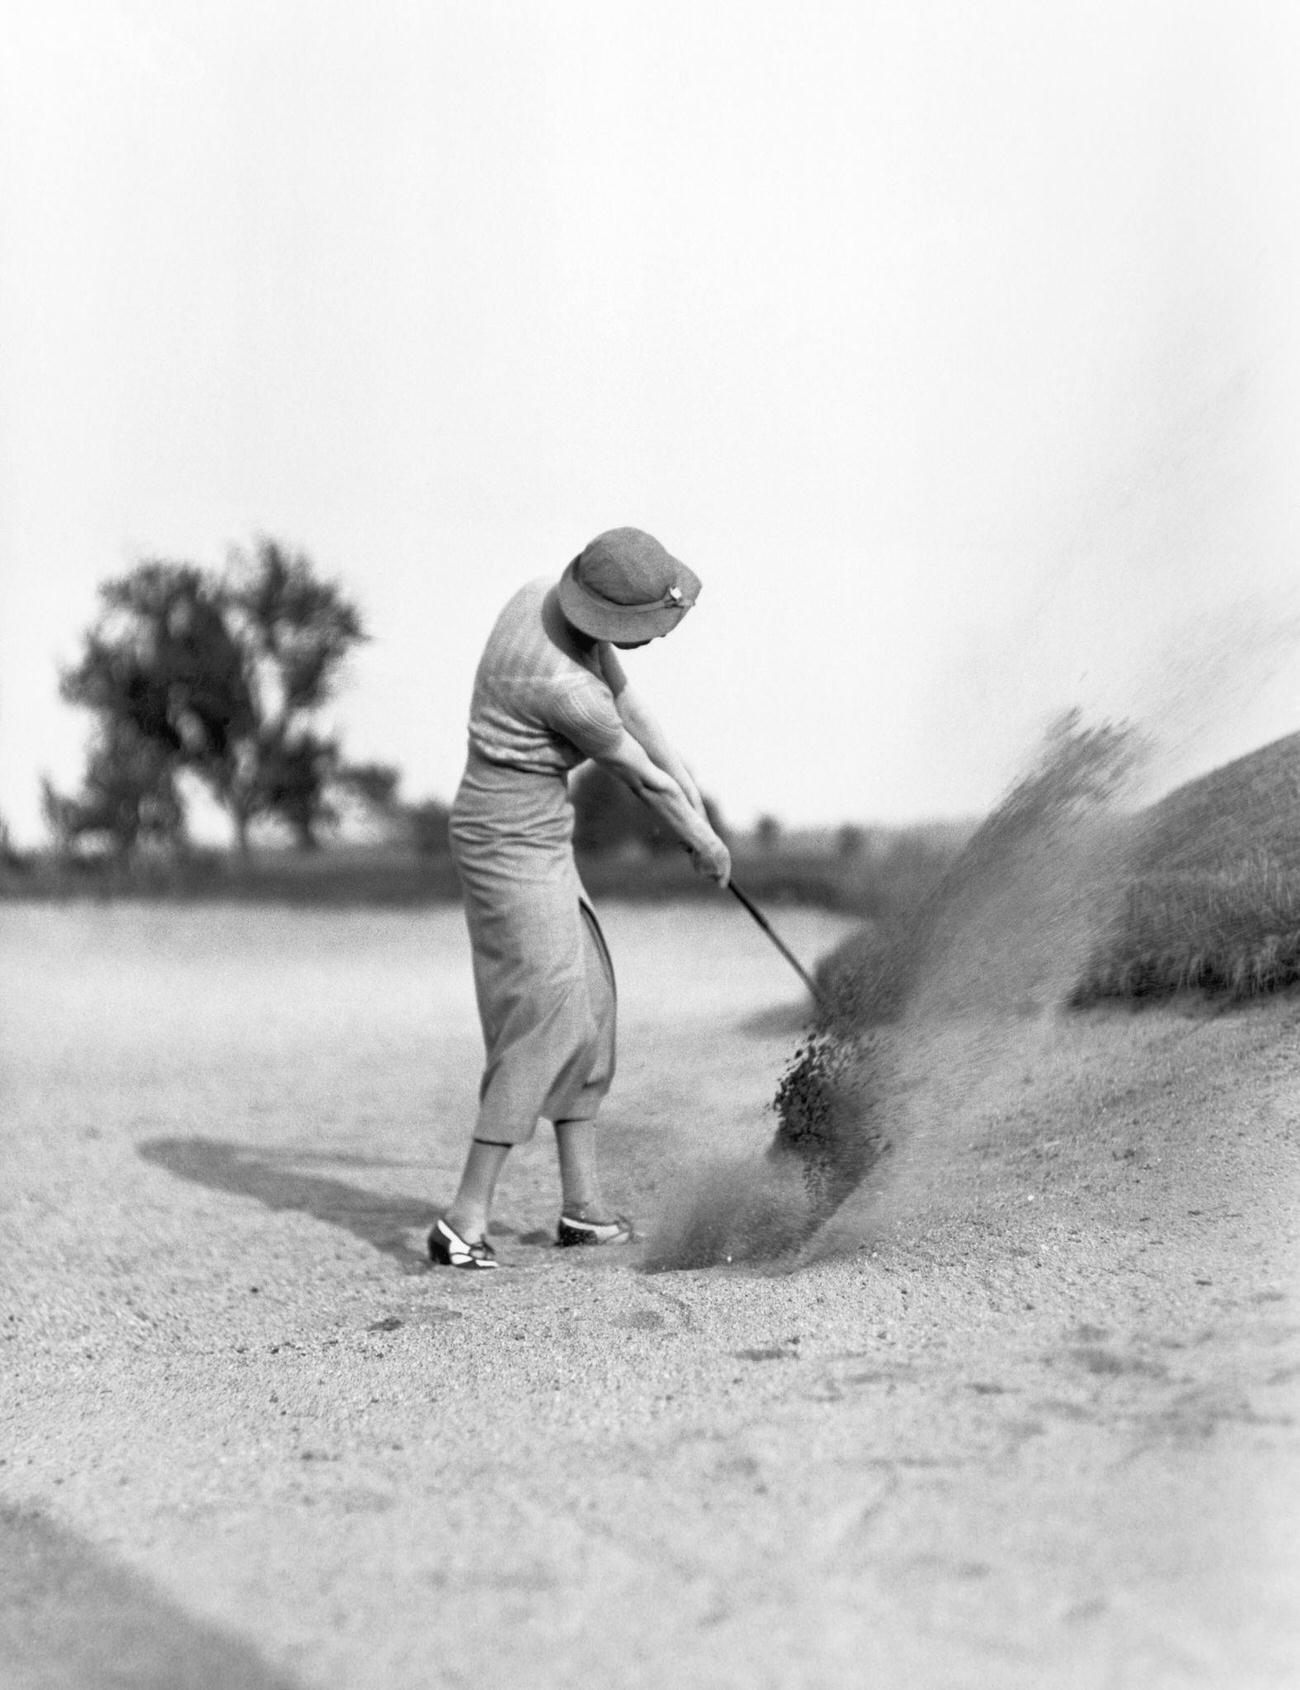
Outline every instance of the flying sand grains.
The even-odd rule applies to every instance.
[[[899,1151],[908,1153],[915,1173],[928,1156],[943,1156],[953,1126],[972,1097],[990,1082],[1005,1083],[1006,1059],[1022,1052],[1026,1019],[1048,1013],[1065,1001],[1092,947],[1114,918],[1121,864],[1132,839],[1112,813],[1144,755],[1144,742],[1128,725],[1087,727],[1073,711],[1055,724],[1034,764],[972,838],[942,882],[920,909],[840,977],[780,1077],[773,1105],[779,1124],[765,1158],[707,1166],[658,1226],[646,1266],[656,1270],[792,1258],[833,1213]]]

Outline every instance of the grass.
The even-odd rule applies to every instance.
[[[1267,860],[1283,870],[1300,873],[1300,736],[1300,732],[1285,737],[1172,791],[1143,816],[1139,864],[1144,872],[1222,872],[1252,861]]]
[[[1108,998],[1151,998],[1195,989],[1237,1000],[1263,995],[1300,983],[1300,733],[1285,737],[1175,790],[1136,820],[1129,878],[1113,926],[1094,949],[1070,1000],[1078,1006]]]
[[[1196,989],[1241,1000],[1300,983],[1300,874],[1265,855],[1234,868],[1145,874],[1128,885],[1113,933],[1096,949],[1070,999],[1076,1007],[1107,998],[1147,998]]]

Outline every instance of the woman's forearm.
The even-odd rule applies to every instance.
[[[717,837],[708,819],[673,775],[660,766],[630,730],[626,729],[618,746],[598,761],[633,791],[681,842],[693,850],[709,848],[716,843]]]
[[[697,870],[710,876],[721,886],[727,885],[730,874],[730,856],[727,846],[714,829],[701,806],[697,806],[677,780],[657,763],[626,727],[617,744],[597,761],[626,784],[692,853]]]
[[[704,814],[703,798],[691,773],[652,713],[628,690],[617,699],[617,706],[624,725],[658,767],[671,777],[684,794],[689,805],[699,816]]]
[[[663,785],[646,783],[638,788],[638,795],[680,841],[692,850],[707,849],[715,839],[714,831],[700,809],[695,806],[682,786],[665,771]]]

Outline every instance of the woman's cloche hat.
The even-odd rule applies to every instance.
[[[602,532],[568,565],[558,584],[559,604],[566,619],[581,632],[595,639],[636,643],[671,632],[692,607],[701,591],[700,579],[650,535],[630,526]]]

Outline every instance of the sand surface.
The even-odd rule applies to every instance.
[[[1220,1016],[1190,1006],[1003,1025],[994,1063],[936,1049],[933,1099],[871,1193],[847,1206],[797,1269],[645,1274],[634,1252],[556,1252],[554,1160],[543,1135],[506,1170],[496,1240],[510,1271],[483,1278],[424,1269],[421,1238],[454,1183],[472,1113],[480,1049],[459,912],[339,915],[89,906],[1,908],[0,1683],[8,1690],[71,1686],[271,1687],[848,1686],[1243,1690],[1300,1684],[1300,1221],[1300,999]],[[608,1110],[608,1185],[618,1201],[652,1224],[714,1156],[758,1156],[773,1131],[767,1105],[798,1028],[786,966],[736,909],[603,910],[621,989],[621,1071]],[[777,925],[809,961],[845,929],[831,916],[781,911]]]

